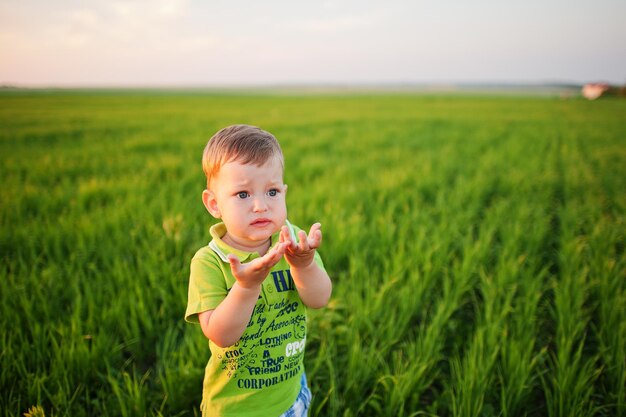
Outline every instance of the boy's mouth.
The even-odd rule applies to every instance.
[[[260,218],[255,220],[250,224],[253,226],[262,227],[267,225],[271,223],[271,220],[266,218]]]

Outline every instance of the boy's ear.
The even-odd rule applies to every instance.
[[[221,214],[217,204],[217,201],[215,195],[211,190],[205,189],[202,194],[202,200],[206,208],[213,217],[217,218],[221,218]]]

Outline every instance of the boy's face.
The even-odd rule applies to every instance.
[[[203,194],[203,201],[208,210],[214,217],[222,219],[228,231],[223,239],[232,246],[245,251],[252,252],[267,244],[269,238],[285,224],[287,213],[285,196],[287,187],[283,182],[283,170],[279,158],[273,157],[260,166],[232,161],[227,163],[221,167],[218,173],[211,181],[211,190],[205,190]]]

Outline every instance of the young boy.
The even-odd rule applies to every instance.
[[[209,213],[223,222],[210,227],[211,242],[196,253],[191,263],[186,321],[199,323],[204,334],[209,340],[211,356],[205,371],[202,407],[202,416],[306,416],[311,395],[307,386],[303,363],[306,334],[306,307],[320,308],[326,305],[331,294],[332,285],[317,250],[322,241],[321,224],[315,223],[307,234],[288,223],[285,197],[288,186],[283,183],[283,154],[274,135],[253,126],[233,125],[220,130],[209,141],[203,153],[203,168],[207,178],[207,189],[203,191],[202,200]]]

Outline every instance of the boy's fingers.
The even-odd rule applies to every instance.
[[[295,247],[297,243],[292,237],[292,236],[288,227],[287,226],[283,226],[281,232],[283,234],[283,240],[291,247]]]
[[[227,258],[230,264],[231,270],[235,276],[236,275],[237,275],[241,267],[241,263],[238,258],[238,257],[232,254],[228,254]]]
[[[269,251],[269,258],[272,263],[274,263],[278,262],[284,253],[285,244],[286,243],[282,242],[276,245],[270,253]]]
[[[317,230],[310,241],[310,243],[309,244],[311,248],[316,249],[321,245],[322,238],[322,234],[320,230]]]
[[[298,236],[299,244],[298,243],[299,249],[303,251],[308,250],[308,238],[305,232],[301,230],[298,232]]]
[[[287,249],[287,247],[295,247],[296,245],[291,236],[289,230],[287,226],[282,226],[280,236],[281,240],[278,240],[285,243],[285,249]]]
[[[280,253],[281,256],[284,255],[289,244],[289,242],[283,242],[281,245],[280,243],[278,248],[277,246],[277,252]]]
[[[316,223],[312,225],[310,230],[308,240],[309,238],[309,246],[314,249],[320,246],[322,238],[321,228],[321,224],[320,223]]]
[[[260,259],[262,265],[267,267],[271,267],[279,262],[284,253],[286,244],[285,242],[280,242]]]
[[[321,223],[317,222],[313,224],[310,229],[309,235],[313,234],[315,230],[321,230]]]
[[[287,226],[282,226],[280,231],[279,238],[279,242],[285,242],[287,239],[288,232],[287,231]]]

